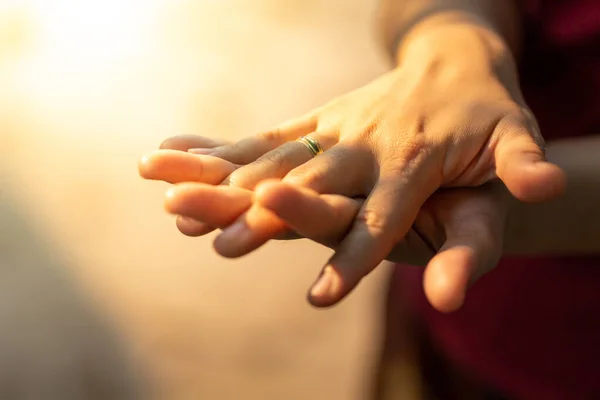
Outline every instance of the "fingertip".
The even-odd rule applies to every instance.
[[[515,165],[506,176],[501,177],[508,189],[514,197],[521,201],[531,203],[536,203],[551,200],[561,195],[565,191],[567,182],[566,175],[562,169],[556,165],[545,161],[531,162],[525,165]]]
[[[307,295],[307,300],[311,306],[312,306],[316,308],[323,309],[328,308],[333,306],[337,303],[328,299],[319,298],[314,296],[309,292]]]
[[[143,156],[138,162],[138,171],[141,177],[145,179],[152,180],[157,180],[157,172],[161,170],[164,163],[164,159],[163,155],[172,154],[166,150],[157,150],[148,153]]]
[[[232,259],[238,258],[243,256],[247,254],[247,252],[243,252],[240,247],[236,246],[231,246],[227,239],[222,237],[222,233],[214,239],[213,244],[213,248],[216,252],[216,253],[225,258]]]
[[[183,234],[190,237],[196,237],[203,236],[214,231],[215,228],[209,225],[191,218],[182,216],[177,216],[176,221],[176,225],[179,231]]]
[[[137,165],[139,175],[144,179],[150,179],[151,175],[149,174],[150,170],[149,169],[150,155],[148,154],[140,158]]]
[[[235,221],[221,232],[213,241],[213,248],[218,254],[226,258],[237,258],[244,254],[241,250],[244,244],[248,241],[250,234],[244,215],[242,215]]]
[[[176,146],[181,143],[181,136],[173,136],[175,137],[170,137],[166,139],[159,145],[159,149],[175,149],[179,146]]]
[[[330,307],[338,303],[345,296],[343,281],[342,277],[331,265],[327,265],[319,277],[312,286],[307,294],[307,298],[310,304],[318,308],[325,308]]]
[[[228,258],[237,258],[245,255],[259,248],[270,240],[275,238],[283,233],[287,230],[287,225],[271,212],[259,206],[253,205],[242,215],[234,222],[225,228],[221,234],[213,241],[213,246],[217,253]]]
[[[173,165],[179,163],[183,160],[180,154],[186,154],[181,152],[176,152],[172,150],[155,150],[144,155],[138,162],[138,173],[142,178],[150,180],[167,180],[172,173]]]
[[[160,144],[159,149],[165,149],[185,152],[192,148],[212,148],[227,143],[225,140],[217,139],[194,135],[178,135],[166,139]]]
[[[165,211],[171,214],[183,215],[187,213],[188,209],[187,210],[186,204],[190,202],[187,199],[186,193],[189,188],[194,188],[193,184],[182,183],[174,185],[167,190],[165,194],[164,207]]]
[[[447,250],[439,254],[432,259],[425,269],[423,279],[424,291],[430,303],[434,308],[443,313],[449,313],[457,310],[463,305],[475,259],[472,249],[464,247]]]
[[[165,194],[164,207],[165,211],[171,214],[176,214],[177,209],[180,209],[177,194],[179,189],[175,186],[168,189]]]
[[[192,146],[196,147],[200,147],[202,146],[197,144],[204,143],[206,139],[200,136],[192,135],[176,135],[178,136],[173,136],[166,139],[160,144],[159,149],[163,150],[167,150],[186,151]]]

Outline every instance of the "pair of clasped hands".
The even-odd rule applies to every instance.
[[[467,290],[476,279],[495,267],[502,254],[505,227],[513,202],[539,202],[557,197],[564,189],[565,177],[561,169],[545,160],[542,138],[536,121],[523,100],[512,58],[465,62],[464,57],[446,57],[444,51],[437,56],[407,55],[399,66],[369,84],[271,130],[234,143],[200,136],[181,136],[167,139],[158,150],[142,158],[139,167],[142,177],[174,184],[166,193],[165,208],[177,217],[177,227],[184,235],[201,236],[217,228],[222,230],[213,243],[217,252],[226,257],[241,257],[272,239],[307,238],[336,250],[309,291],[308,300],[317,307],[329,307],[342,299],[383,260],[425,267],[423,286],[431,305],[445,313],[461,307]],[[297,140],[305,135],[313,139],[325,151],[315,156],[307,144]]]

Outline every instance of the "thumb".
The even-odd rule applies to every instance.
[[[439,251],[429,262],[424,272],[423,283],[426,296],[433,307],[442,312],[451,312],[460,308],[463,304],[468,287],[480,277],[494,268],[499,261],[502,254],[504,223],[490,222],[487,217],[482,220],[480,215],[474,215],[468,220],[460,220],[456,222],[458,226],[448,228],[446,241]]]
[[[543,146],[543,140],[536,129],[532,131],[524,126],[511,123],[510,130],[501,136],[495,150],[496,174],[501,179],[512,194],[518,199],[525,202],[539,202],[552,199],[558,196],[564,191],[566,184],[566,178],[564,172],[556,165],[548,162],[545,157]]]

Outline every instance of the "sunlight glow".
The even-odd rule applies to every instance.
[[[104,68],[110,64],[116,63],[142,50],[144,43],[144,31],[156,7],[156,1],[147,0],[32,0],[36,18],[40,25],[39,35],[45,56],[51,59],[46,61],[63,63],[68,60],[71,68]]]
[[[21,60],[13,75],[13,82],[36,99],[42,101],[56,103],[63,96],[85,93],[92,97],[95,92],[102,91],[112,79],[137,63],[142,55],[147,53],[153,42],[152,24],[156,22],[162,8],[169,1],[165,0],[0,0],[0,25],[4,16],[17,9],[26,15],[30,25],[32,40],[26,56]]]

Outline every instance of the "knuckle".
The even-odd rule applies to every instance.
[[[244,167],[243,167],[231,173],[227,180],[230,187],[231,186],[243,188],[247,188],[249,184],[248,179],[248,175]]]
[[[360,141],[372,141],[376,135],[378,135],[382,131],[381,120],[373,118],[358,124],[348,130],[355,132],[349,136],[355,138]],[[388,135],[383,134],[381,138],[385,139]]]
[[[257,159],[253,164],[262,168],[266,167],[278,169],[282,169],[286,166],[288,158],[288,152],[286,148],[282,146],[274,149],[266,153]]]
[[[230,185],[245,188],[251,188],[261,179],[273,178],[282,176],[282,172],[284,173],[292,167],[289,157],[289,151],[284,145],[266,153],[252,162],[234,171],[230,176]]]
[[[327,165],[315,165],[310,163],[306,163],[295,168],[286,174],[284,179],[286,182],[312,189],[322,194],[331,193],[331,186],[328,184],[331,183],[331,172]]]
[[[307,172],[302,168],[290,171],[286,176],[284,180],[289,183],[300,186],[312,188],[319,179],[324,175],[316,171]]]
[[[413,137],[402,144],[401,152],[407,161],[412,161],[421,159],[423,156],[429,152],[429,147],[426,140],[422,135],[418,135]]]
[[[260,140],[268,142],[279,142],[281,139],[283,135],[282,129],[280,128],[275,128],[265,131],[261,132],[256,135],[256,137]]]
[[[438,158],[431,157],[434,152],[425,143],[423,139],[418,138],[415,140],[408,140],[400,145],[382,161],[382,169],[381,174],[391,176],[397,179],[406,179],[422,169],[426,161],[430,162]]]
[[[366,207],[360,211],[356,218],[356,224],[364,226],[367,230],[373,234],[378,235],[384,234],[389,231],[390,227],[390,223],[389,218],[385,215],[379,210],[370,207]]]
[[[400,127],[391,131],[383,125],[375,127],[373,139],[379,142],[381,149],[385,151],[391,156],[402,156],[402,158],[417,158],[423,151],[427,149],[430,142],[429,134],[425,134],[425,131],[430,131],[429,127],[425,127],[426,122],[421,118],[415,120],[411,118],[399,124],[393,124]],[[396,132],[393,134],[390,132]]]
[[[539,148],[544,149],[545,147],[545,141],[543,137],[537,120],[531,111],[526,108],[518,108],[506,114],[498,123],[495,130],[498,135],[502,137],[515,137],[525,133],[528,134]]]

